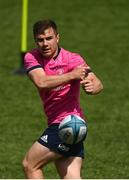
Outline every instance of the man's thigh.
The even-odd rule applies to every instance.
[[[55,160],[55,164],[58,172],[61,178],[64,179],[62,178],[73,179],[80,179],[81,177],[81,170],[83,159],[80,157],[62,157],[62,158]]]
[[[35,168],[37,169],[43,166],[49,162],[59,158],[63,156],[57,153],[52,151],[46,147],[37,142],[35,142],[32,146],[27,153],[25,157],[25,161],[29,164],[30,167],[31,165],[31,168]]]

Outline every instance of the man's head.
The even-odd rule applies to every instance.
[[[47,19],[49,20],[41,20],[35,23],[33,27],[33,32],[35,41],[39,49],[43,56],[43,57],[47,58],[51,58],[57,55],[58,51],[59,35],[57,31],[57,27],[54,21]]]

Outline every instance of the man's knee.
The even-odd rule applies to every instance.
[[[43,174],[41,169],[37,167],[33,166],[32,165],[25,157],[22,163],[25,175],[28,179],[43,179]]]
[[[25,172],[26,173],[34,171],[33,170],[33,168],[29,162],[26,157],[25,157],[23,161],[22,160],[22,165]]]
[[[22,162],[23,169],[26,171],[28,168],[28,163],[25,157]]]

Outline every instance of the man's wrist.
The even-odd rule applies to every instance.
[[[76,79],[76,78],[73,72],[72,71],[67,74],[71,81],[72,80]]]

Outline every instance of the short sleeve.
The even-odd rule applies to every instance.
[[[78,66],[81,65],[86,64],[84,65],[90,69],[89,65],[88,65],[84,59],[78,54],[74,53],[72,53],[69,58],[69,69],[72,70]]]
[[[42,68],[41,64],[39,62],[39,56],[36,51],[33,51],[26,53],[24,59],[24,67],[27,73],[32,70],[36,68]]]

